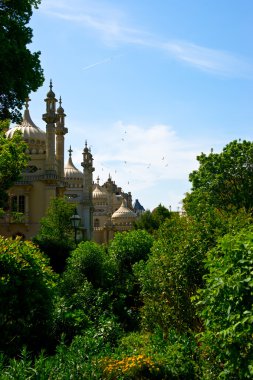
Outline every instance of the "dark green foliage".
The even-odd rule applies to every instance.
[[[74,212],[75,206],[64,199],[59,197],[51,200],[46,216],[40,220],[40,225],[41,224],[39,232],[34,239],[34,241],[40,248],[50,259],[50,264],[57,273],[62,273],[65,267],[66,260],[69,255],[71,250],[74,249],[74,234],[70,219]]]
[[[152,212],[148,210],[141,214],[139,218],[135,221],[134,226],[135,229],[142,229],[147,231],[147,232],[151,234],[155,233],[155,231],[157,231],[160,226],[166,219],[171,217],[171,212],[166,208],[160,204],[159,205],[159,206],[155,208]]]
[[[203,363],[206,375],[205,379],[216,379],[218,376],[223,379],[252,379],[253,373],[253,344],[252,342],[253,330],[253,230],[252,227],[239,231],[236,235],[229,234],[222,238],[217,247],[210,251],[205,262],[208,272],[205,276],[205,287],[199,292],[199,304],[200,310],[199,314],[204,323],[204,330],[199,338],[202,344]]]
[[[21,133],[16,132],[12,139],[6,139],[4,131],[9,127],[9,121],[0,121],[0,208],[2,207],[7,208],[7,203],[8,197],[6,192],[13,184],[19,177],[22,171],[26,166],[28,161],[28,157],[25,152],[26,152],[27,147],[26,143],[22,139]]]
[[[146,260],[147,258],[153,243],[153,238],[150,234],[143,230],[138,230],[134,231],[120,233],[116,233],[114,239],[110,242],[108,250],[109,250],[109,254],[113,256],[116,260],[118,264],[120,273],[131,272],[132,265],[141,260]]]
[[[67,267],[63,277],[66,284],[65,287],[70,289],[82,286],[84,280],[88,280],[94,288],[104,287],[104,288],[108,286],[110,282],[114,281],[116,266],[115,261],[109,257],[104,247],[94,242],[85,241],[87,242],[81,242],[78,246],[72,253],[70,257],[67,262]]]
[[[115,259],[117,267],[117,276],[114,291],[114,296],[113,309],[115,313],[119,318],[126,330],[133,330],[138,328],[139,324],[139,311],[141,304],[139,294],[140,290],[139,285],[134,275],[133,276],[132,266],[141,260],[147,260],[150,251],[153,244],[154,238],[147,232],[143,230],[136,230],[128,232],[117,233],[114,238],[110,243],[108,249],[109,256]]]
[[[249,141],[233,141],[226,145],[220,154],[216,154],[212,152],[208,155],[203,153],[196,158],[199,162],[199,169],[194,171],[190,174],[189,179],[192,184],[192,191],[184,198],[184,207],[188,214],[199,218],[211,209],[215,209],[228,211],[232,208],[238,210],[243,208],[247,211],[252,211],[253,203],[253,143]]]
[[[114,260],[110,259],[104,247],[93,242],[82,242],[71,254],[67,262],[66,269],[62,276],[62,280],[60,289],[62,298],[60,299],[57,314],[57,327],[59,332],[63,332],[67,335],[67,339],[71,340],[75,334],[81,334],[89,325],[94,325],[98,326],[100,322],[100,318],[105,318],[112,317],[112,300],[110,287],[115,283],[116,267]]]
[[[12,0],[2,0],[0,3],[0,44],[1,48],[0,61],[0,119],[10,119],[16,122],[20,116],[20,110],[25,100],[31,91],[36,91],[42,85],[44,80],[42,68],[41,69],[39,58],[40,52],[31,53],[27,47],[32,41],[32,30],[27,26],[32,15],[32,7],[37,8],[40,3],[40,0],[24,0],[20,1]]]
[[[134,222],[134,228],[137,229],[145,230],[149,233],[151,234],[158,229],[159,226],[157,222],[154,218],[153,215],[150,210],[146,210],[148,211],[143,212],[139,218]]]
[[[198,288],[202,286],[203,282],[202,278],[207,270],[204,265],[204,260],[208,251],[215,246],[219,237],[229,232],[234,233],[244,227],[252,224],[252,217],[243,211],[231,215],[228,213],[220,213],[216,210],[206,214],[200,222],[186,216],[181,216],[175,213],[160,227],[149,257],[146,263],[142,262],[134,266],[134,272],[141,286],[141,294],[144,304],[142,311],[143,324],[147,327],[153,329],[158,325],[162,328],[165,334],[172,326],[180,331],[197,330],[201,327],[200,321],[196,314],[195,307],[191,301],[191,297],[195,295]]]
[[[25,242],[18,240],[5,239],[0,236],[0,328],[1,332],[0,337],[0,350],[8,355],[15,355],[19,353],[22,346],[25,345],[30,349],[37,351],[42,348],[48,346],[48,341],[51,335],[53,307],[54,301],[54,290],[56,278],[51,269],[48,265],[48,261],[31,242]]]
[[[171,212],[165,207],[160,204],[159,203],[158,207],[157,207],[152,211],[152,215],[158,226],[162,225],[166,219],[170,218],[171,216]]]
[[[171,326],[181,332],[198,329],[199,323],[198,318],[196,318],[194,307],[191,303],[191,297],[202,283],[202,277],[205,272],[202,262],[205,256],[209,242],[207,238],[202,240],[201,232],[193,222],[187,218],[174,213],[174,216],[166,221],[159,231],[158,238],[155,242],[152,248],[152,252],[146,263],[142,262],[134,266],[134,272],[140,283],[141,287],[141,295],[143,299],[144,305],[142,309],[142,319],[145,327],[151,329],[155,329],[158,325],[163,330],[165,337]]]

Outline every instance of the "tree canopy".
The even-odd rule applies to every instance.
[[[57,273],[62,272],[65,266],[66,260],[70,252],[74,247],[74,241],[73,230],[70,219],[74,212],[75,207],[72,203],[67,202],[65,198],[58,197],[51,200],[46,214],[40,221],[40,229],[38,233],[34,238],[34,242],[38,244],[41,250],[50,257],[50,264]]]
[[[11,139],[7,139],[4,132],[7,127],[8,129],[8,121],[0,121],[0,208],[5,206],[8,197],[6,192],[17,179],[22,171],[26,166],[28,159],[26,152],[27,147],[26,143],[22,139],[21,133],[16,132]]]
[[[170,211],[165,207],[163,205],[159,204],[153,211],[147,210],[141,214],[139,218],[135,221],[134,226],[135,229],[142,229],[152,234],[156,232],[166,219],[171,217],[171,211]]]
[[[204,288],[199,291],[198,303],[200,316],[204,322],[204,329],[202,333],[199,337],[204,358],[204,366],[205,378],[212,379],[222,378],[225,379],[248,379],[252,378],[253,372],[252,350],[253,350],[252,338],[253,330],[253,311],[252,307],[253,301],[253,274],[252,270],[253,256],[253,241],[252,226],[242,229],[235,235],[229,234],[223,237],[214,249],[209,252],[205,261],[208,272],[204,277],[205,283]]]
[[[20,110],[25,100],[31,91],[36,91],[43,83],[44,79],[42,70],[39,59],[40,52],[36,52],[32,53],[26,46],[32,42],[33,33],[31,28],[27,26],[32,15],[33,9],[38,7],[40,0],[24,0],[20,1],[12,0],[2,0],[0,3],[0,44],[1,48],[0,61],[0,120],[9,119],[16,122],[20,117]]]
[[[49,262],[31,242],[26,241],[6,239],[0,236],[0,326],[1,330],[0,341],[0,351],[10,355],[15,355],[19,353],[23,345],[36,350],[47,345],[47,341],[52,329],[52,319],[55,285],[57,278],[49,266]]]
[[[224,211],[234,208],[238,210],[243,207],[246,211],[251,211],[253,207],[253,142],[247,141],[240,141],[234,140],[225,146],[222,152],[217,154],[212,152],[207,155],[203,153],[197,157],[199,164],[199,169],[194,171],[190,174],[189,179],[192,184],[192,188],[191,192],[187,194],[184,200],[184,207],[188,214],[196,216],[200,216],[209,210],[215,208]]]

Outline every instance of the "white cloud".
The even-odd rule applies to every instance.
[[[253,66],[244,60],[245,59],[234,56],[230,53],[222,50],[212,49],[201,46],[185,41],[169,41],[162,45],[164,50],[168,52],[169,55],[180,61],[184,62],[202,70],[227,76],[252,77],[253,71]]]
[[[91,149],[94,159],[94,181],[99,175],[100,183],[104,183],[110,174],[113,180],[126,192],[131,191],[134,198],[139,198],[144,201],[146,207],[151,208],[161,203],[166,203],[162,198],[167,199],[167,208],[170,203],[175,210],[179,202],[183,197],[185,192],[189,190],[188,176],[190,172],[198,167],[196,156],[202,151],[210,151],[210,146],[215,146],[215,142],[197,141],[195,137],[192,141],[180,139],[177,135],[173,127],[164,124],[152,125],[147,127],[131,124],[127,124],[121,121],[117,121],[113,126],[105,126],[99,129],[99,137],[94,141],[96,134],[95,129],[84,125],[77,127],[77,122],[74,123],[75,127],[68,127],[78,136],[78,140],[71,143],[74,150],[73,157],[76,167],[82,158],[81,150],[76,151],[75,147],[80,147],[80,140],[84,144],[86,137],[88,140],[88,147],[91,143]],[[150,194],[153,194],[152,199],[150,199]],[[92,143],[96,144],[93,149]]]
[[[48,15],[57,18],[73,23],[97,33],[101,39],[110,44],[117,44],[124,43],[136,45],[140,45],[165,52],[172,58],[206,72],[227,76],[236,77],[249,78],[253,78],[253,66],[243,57],[238,57],[226,51],[201,46],[188,41],[172,40],[168,39],[167,41],[158,38],[153,34],[145,32],[137,28],[128,25],[129,21],[127,15],[118,9],[112,8],[107,4],[97,1],[92,1],[76,0],[70,3],[65,0],[52,1],[50,0],[44,0],[41,6],[41,10]]]

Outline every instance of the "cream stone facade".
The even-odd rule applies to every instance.
[[[106,243],[113,238],[116,231],[126,231],[132,229],[133,222],[144,209],[136,199],[136,210],[133,206],[131,193],[125,193],[115,184],[110,175],[105,183],[100,186],[98,177],[95,184],[93,178],[93,156],[85,141],[81,165],[83,170],[78,170],[72,160],[72,150],[70,146],[68,161],[64,165],[65,137],[68,130],[65,126],[65,115],[60,97],[58,109],[56,106],[57,100],[52,89],[52,82],[50,82],[50,88],[46,98],[46,111],[42,118],[46,125],[46,132],[35,125],[31,118],[27,99],[22,123],[8,130],[6,136],[11,139],[15,131],[20,130],[27,144],[30,161],[20,180],[9,190],[9,206],[4,215],[0,220],[0,234],[6,236],[13,236],[20,235],[27,239],[32,239],[38,232],[40,225],[40,219],[45,215],[51,199],[60,196],[65,196],[69,202],[74,203],[81,220],[80,228],[78,232],[78,239],[93,240],[99,243]]]

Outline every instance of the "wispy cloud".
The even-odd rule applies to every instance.
[[[87,139],[92,151],[95,166],[94,179],[99,176],[101,180],[100,183],[106,182],[110,173],[113,180],[127,192],[130,190],[135,198],[139,193],[141,198],[147,204],[152,204],[152,199],[145,200],[145,193],[149,194],[149,198],[153,188],[157,194],[161,188],[161,197],[170,191],[170,204],[174,205],[174,210],[179,202],[183,199],[185,192],[189,190],[190,186],[188,179],[189,173],[198,167],[198,163],[195,157],[202,151],[210,151],[210,146],[217,147],[217,142],[208,140],[208,142],[194,138],[192,141],[179,138],[173,127],[165,124],[160,124],[142,127],[144,126],[129,124],[118,121],[114,125],[105,127],[101,130],[99,139],[94,140],[94,128],[82,125],[78,129],[75,122],[75,127],[78,134],[79,141]],[[80,150],[74,151],[73,158],[76,165],[80,162],[82,155]],[[178,188],[169,187],[176,182]]]
[[[70,4],[65,0],[56,0],[53,2],[50,0],[44,0],[41,5],[41,10],[50,16],[64,20],[67,22],[75,23],[84,28],[91,30],[107,43],[112,44],[128,44],[139,45],[165,52],[170,57],[197,69],[218,75],[233,77],[249,78],[253,78],[253,65],[247,61],[244,57],[239,57],[226,51],[202,46],[188,41],[176,40],[163,40],[156,37],[155,35],[139,29],[135,27],[129,26],[127,16],[123,12],[108,5],[94,0],[93,2],[76,0]]]
[[[186,63],[202,70],[227,76],[232,76],[253,77],[253,65],[249,63],[243,58],[238,57],[226,51],[208,48],[194,44],[190,42],[182,41],[169,41],[162,44],[161,48],[165,50],[171,56],[178,60]]]

